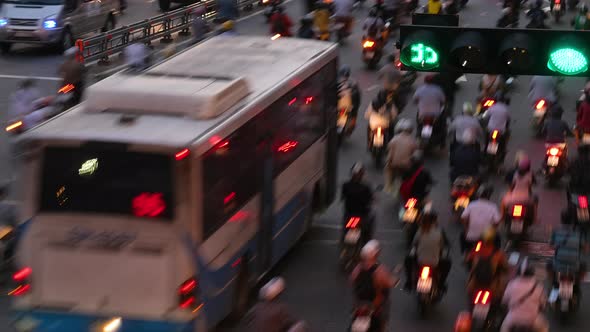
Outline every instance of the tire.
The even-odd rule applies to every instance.
[[[171,1],[169,0],[158,0],[159,4],[159,8],[163,11],[165,12],[170,10]]]
[[[5,54],[9,53],[12,46],[12,43],[2,42],[4,43],[0,43],[0,51],[4,54]]]
[[[232,297],[232,308],[229,316],[228,317],[230,321],[234,322],[238,322],[246,313],[249,308],[249,300],[250,294],[249,281],[248,260],[246,255],[240,259],[242,259],[242,266],[236,280],[236,285],[234,289],[234,293]]]
[[[68,49],[74,46],[74,39],[72,34],[69,29],[70,28],[66,28],[63,33],[62,37],[59,42],[57,46],[57,49],[59,53],[63,53],[64,52]]]
[[[116,22],[114,17],[111,13],[107,19],[105,23],[105,24],[101,30],[103,32],[105,32],[110,31],[114,29],[116,25]]]

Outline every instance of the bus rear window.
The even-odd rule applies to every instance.
[[[145,218],[172,219],[174,205],[173,194],[172,157],[164,155],[97,148],[76,148],[50,147],[45,149],[43,159],[39,210],[49,212],[82,212],[125,215]]]

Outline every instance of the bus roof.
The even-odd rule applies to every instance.
[[[83,103],[24,134],[25,139],[48,140],[101,141],[181,147],[201,142],[215,135],[226,136],[275,100],[268,99],[277,91],[285,92],[312,74],[337,56],[337,47],[332,43],[291,38],[281,38],[274,41],[267,37],[230,37],[218,36],[186,50],[140,74],[118,73],[89,87],[86,92],[87,97]],[[125,123],[122,118],[131,114],[136,118],[132,121]]]

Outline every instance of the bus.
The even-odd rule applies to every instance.
[[[243,37],[219,36],[191,48],[139,74],[120,72],[89,87],[84,102],[22,135],[19,146],[22,158],[23,220],[28,220],[17,250],[17,271],[13,276],[12,304],[17,316],[15,325],[39,332],[97,331],[104,332],[206,331],[228,317],[238,317],[248,309],[248,293],[310,228],[314,212],[325,209],[334,198],[336,189],[337,141],[336,137],[338,49],[336,44],[291,38]]]

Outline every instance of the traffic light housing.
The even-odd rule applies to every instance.
[[[519,29],[499,29],[401,25],[400,30],[400,59],[405,69],[420,71],[458,71],[466,73],[488,73],[521,75],[582,76],[589,76],[590,48],[590,31]]]

